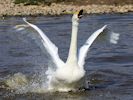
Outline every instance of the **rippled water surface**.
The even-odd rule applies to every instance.
[[[20,36],[12,27],[18,24],[23,24],[22,17],[9,17],[0,19],[0,98],[8,100],[133,100],[133,13],[127,14],[113,14],[91,15],[86,15],[81,19],[79,28],[78,39],[78,47],[80,47],[91,34],[96,30],[106,24],[107,24],[109,29],[117,33],[120,33],[120,39],[117,45],[113,45],[106,41],[104,42],[100,40],[94,43],[90,50],[87,57],[85,66],[86,72],[86,76],[89,86],[90,84],[90,89],[84,91],[80,91],[64,93],[34,93],[30,92],[26,93],[22,93],[20,94],[15,92],[8,89],[4,82],[8,77],[12,76],[17,73],[21,73],[31,78],[39,76],[41,71],[46,69],[48,64],[47,57],[32,40],[30,40],[27,38],[21,38],[21,34]],[[39,26],[43,30],[44,30],[47,35],[59,48],[59,53],[62,59],[66,60],[68,52],[70,40],[71,26],[71,16],[65,15],[66,16],[50,17],[52,16],[38,17],[26,17],[29,21]],[[38,82],[40,80],[35,80]]]

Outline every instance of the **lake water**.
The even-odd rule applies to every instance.
[[[13,26],[24,23],[21,17],[6,17],[0,19],[0,99],[13,100],[133,100],[133,13],[128,13],[126,14],[112,14],[90,15],[86,15],[81,19],[79,27],[78,40],[78,47],[80,47],[91,34],[96,30],[100,28],[104,25],[108,25],[108,29],[120,34],[120,39],[117,45],[110,44],[107,40],[104,42],[100,40],[94,43],[89,52],[85,63],[86,75],[87,80],[90,86],[90,89],[83,91],[79,91],[64,93],[54,92],[56,93],[39,93],[35,92],[17,93],[12,90],[8,89],[8,85],[7,87],[4,81],[13,76],[17,74],[22,75],[26,75],[30,79],[35,78],[36,83],[39,83],[39,78],[37,81],[36,77],[40,76],[40,73],[42,73],[42,70],[46,70],[48,63],[47,57],[35,43],[27,38],[22,38],[20,34],[13,29]],[[67,57],[69,48],[71,32],[71,15],[64,15],[62,16],[51,16],[31,17],[27,17],[28,20],[33,23],[40,27],[53,42],[57,45],[59,49],[59,53],[62,59],[65,61]]]

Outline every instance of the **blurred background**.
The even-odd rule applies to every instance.
[[[133,4],[133,0],[15,0],[13,1],[17,4],[21,3],[30,4],[43,4],[41,3],[45,4],[58,3],[62,3],[60,2],[64,3],[68,3],[81,5],[92,4],[99,4],[114,5],[120,5],[129,4]]]

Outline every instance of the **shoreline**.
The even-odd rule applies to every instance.
[[[133,12],[133,7],[132,3],[131,5],[93,5],[95,4],[89,5],[71,5],[61,4],[53,3],[49,6],[45,5],[31,5],[25,6],[22,4],[17,5],[13,3],[7,4],[9,3],[0,3],[0,14],[1,18],[3,16],[30,16],[47,15],[62,15],[71,14],[76,11],[82,9],[83,9],[86,14],[95,14],[112,13],[124,13]]]

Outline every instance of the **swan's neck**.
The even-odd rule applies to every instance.
[[[72,35],[71,33],[72,37],[71,35],[71,40],[69,52],[67,60],[67,63],[77,63],[77,39],[78,25],[80,23],[76,22],[73,22],[72,25]]]

